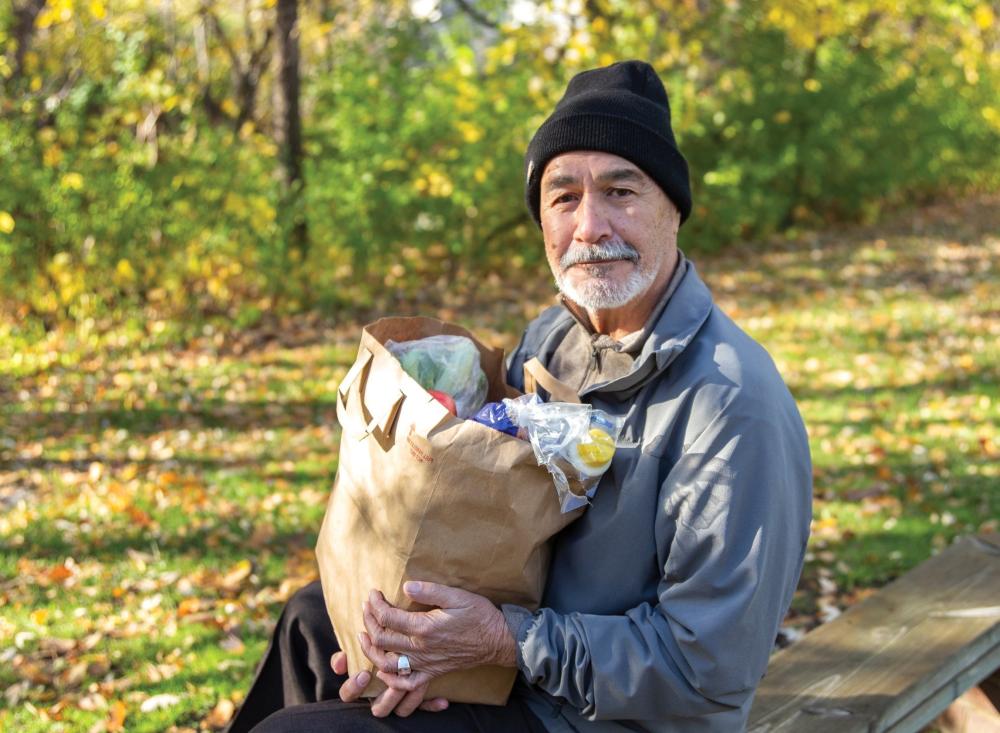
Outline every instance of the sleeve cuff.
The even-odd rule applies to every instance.
[[[522,648],[534,618],[535,614],[527,609],[513,604],[501,604],[501,609],[508,627],[515,641],[517,667],[524,674],[525,666],[522,655]]]

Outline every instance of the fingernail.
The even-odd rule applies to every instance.
[[[358,685],[363,687],[368,685],[370,681],[370,674],[366,671],[361,671],[356,677],[356,681]]]
[[[421,591],[421,583],[417,581],[407,581],[404,585],[404,591],[408,593],[415,593]]]
[[[357,632],[357,636],[359,643],[364,644],[364,641],[363,632]]]

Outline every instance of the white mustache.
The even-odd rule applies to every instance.
[[[622,240],[617,240],[601,245],[588,245],[572,248],[563,255],[559,262],[561,269],[565,270],[577,264],[621,260],[626,260],[634,262],[638,262],[640,258],[638,251],[633,247]]]

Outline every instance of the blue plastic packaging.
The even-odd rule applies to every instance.
[[[503,432],[512,436],[517,437],[518,431],[518,427],[511,419],[504,403],[500,402],[491,402],[484,405],[471,419],[493,429]]]

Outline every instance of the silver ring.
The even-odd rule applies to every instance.
[[[400,654],[397,660],[397,674],[400,676],[409,676],[412,671],[408,655]]]

